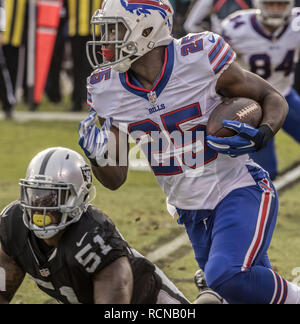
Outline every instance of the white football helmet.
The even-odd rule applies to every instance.
[[[119,72],[126,72],[130,67],[133,62],[154,48],[160,46],[169,45],[173,38],[171,34],[173,22],[173,14],[174,12],[169,0],[104,0],[101,9],[97,10],[92,18],[91,23],[93,27],[93,41],[87,42],[87,55],[91,66],[95,69],[110,66],[115,70]],[[123,24],[126,30],[125,36],[119,40],[118,24]],[[113,44],[116,50],[108,55],[105,52],[105,47]],[[110,39],[108,34],[109,26],[115,30],[115,36],[113,40]],[[101,30],[101,37],[97,36],[99,25]],[[148,29],[148,33],[144,32]]]
[[[256,0],[256,6],[260,11],[259,19],[263,24],[275,27],[279,27],[285,24],[290,19],[292,12],[292,10],[295,4],[295,0]],[[286,9],[280,13],[270,11],[265,8],[265,4],[270,2],[272,3],[276,2],[281,3],[286,3],[287,5]]]
[[[26,226],[35,233],[36,236],[42,239],[49,239],[68,226],[78,221],[88,206],[90,192],[92,188],[92,172],[90,167],[81,155],[69,149],[60,147],[55,147],[42,151],[33,158],[28,167],[25,179],[20,179],[21,195],[20,200],[23,211],[23,219]],[[53,215],[58,223],[52,224],[50,215]]]

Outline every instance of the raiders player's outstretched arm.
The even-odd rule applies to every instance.
[[[98,273],[94,277],[93,284],[94,282],[94,304],[130,304],[132,296],[133,288],[133,276],[130,264],[127,257],[121,257],[103,269]]]
[[[288,105],[284,97],[279,93],[266,81],[257,75],[243,69],[235,62],[219,77],[216,87],[216,91],[221,95],[232,98],[233,97],[244,97],[252,99],[260,103],[260,104],[263,109],[263,119],[261,123],[270,127],[274,136],[283,124],[288,112]]]
[[[127,178],[128,168],[128,154],[129,150],[128,143],[128,136],[121,133],[117,128],[113,126],[110,133],[114,135],[114,141],[109,140],[109,146],[108,151],[110,155],[111,151],[116,153],[116,156],[112,156],[112,160],[116,162],[117,166],[109,165],[101,167],[92,165],[93,174],[102,185],[111,190],[115,190],[122,186],[125,182]],[[100,125],[103,125],[104,121],[103,119],[99,118]],[[110,147],[114,144],[115,148]]]
[[[5,288],[4,291],[0,291],[0,304],[8,304],[12,299],[18,289],[23,281],[25,276],[25,274],[19,267],[15,262],[13,259],[6,255],[0,247],[0,269],[3,270],[1,274],[2,276],[4,275]]]

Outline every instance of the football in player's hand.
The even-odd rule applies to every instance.
[[[231,98],[227,99],[214,109],[209,118],[207,125],[207,135],[210,135],[218,137],[230,137],[236,135],[236,132],[223,126],[223,120],[233,120],[248,124],[256,128],[260,125],[263,115],[261,106],[256,101],[246,98]]]

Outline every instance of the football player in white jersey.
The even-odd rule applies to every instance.
[[[233,14],[223,21],[223,36],[227,40],[237,53],[239,57],[241,65],[246,69],[257,74],[272,84],[286,99],[289,105],[289,113],[282,128],[300,144],[300,95],[292,88],[295,75],[295,66],[299,59],[300,41],[300,8],[293,8],[294,4],[294,0],[257,0],[257,5],[258,9],[240,11]],[[274,144],[274,140],[271,140],[266,148],[251,155],[254,160],[269,172],[271,179],[275,178],[277,174],[277,161]]]
[[[178,223],[184,225],[189,236],[199,266],[204,269],[208,286],[230,303],[300,303],[300,289],[288,282],[272,271],[267,253],[276,221],[278,206],[277,194],[265,171],[249,159],[248,153],[263,148],[283,124],[288,110],[287,102],[271,85],[253,73],[245,71],[234,61],[235,53],[220,35],[211,33],[191,34],[176,41],[171,35],[173,9],[168,0],[107,0],[91,19],[94,30],[101,25],[102,37],[89,43],[94,53],[90,60],[96,70],[88,80],[88,102],[92,112],[79,126],[79,144],[91,162],[94,174],[109,189],[117,189],[125,182],[128,168],[121,153],[127,150],[127,143],[119,138],[120,133],[129,134],[138,142],[148,158],[153,171],[168,200],[179,215]],[[228,138],[219,138],[205,135],[207,121],[211,113],[226,97],[248,97],[260,103],[263,108],[263,118],[260,126],[256,129],[248,125],[232,121],[223,121],[224,126],[235,129],[238,135]],[[111,149],[116,149],[116,160],[112,160]],[[103,126],[99,129],[96,124],[98,116]],[[99,62],[101,53],[105,59],[103,63]]]

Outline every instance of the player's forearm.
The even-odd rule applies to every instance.
[[[288,112],[288,105],[285,99],[279,93],[275,92],[271,92],[271,93],[265,96],[263,102],[262,101],[263,113],[263,118],[261,124],[262,125],[266,124],[267,125],[271,128],[274,134],[275,135],[279,130],[282,126],[284,122]]]
[[[102,185],[111,190],[116,190],[122,186],[125,182],[127,178],[128,168],[127,166],[110,166],[100,167],[92,166],[93,174]]]
[[[284,122],[288,112],[288,105],[284,97],[272,87],[272,85],[258,76],[254,74],[249,72],[245,72],[245,83],[246,87],[245,92],[245,96],[255,100],[260,103],[263,110],[263,117],[261,122],[261,126],[265,124],[269,126],[273,132],[274,136],[282,126]],[[244,97],[244,94],[240,95]]]
[[[19,267],[13,259],[7,255],[5,253],[0,246],[0,266],[3,270],[4,268],[5,278],[5,290],[0,292],[0,303],[6,304],[11,302],[16,292],[20,286],[24,279],[25,275],[25,273]]]
[[[267,124],[275,135],[284,123],[288,110],[288,105],[286,101],[267,81],[256,75],[243,69],[238,64],[234,63],[223,73],[219,79],[216,88],[217,92],[226,97],[243,97],[252,99],[258,102],[261,106],[263,110],[263,116],[261,124]]]

